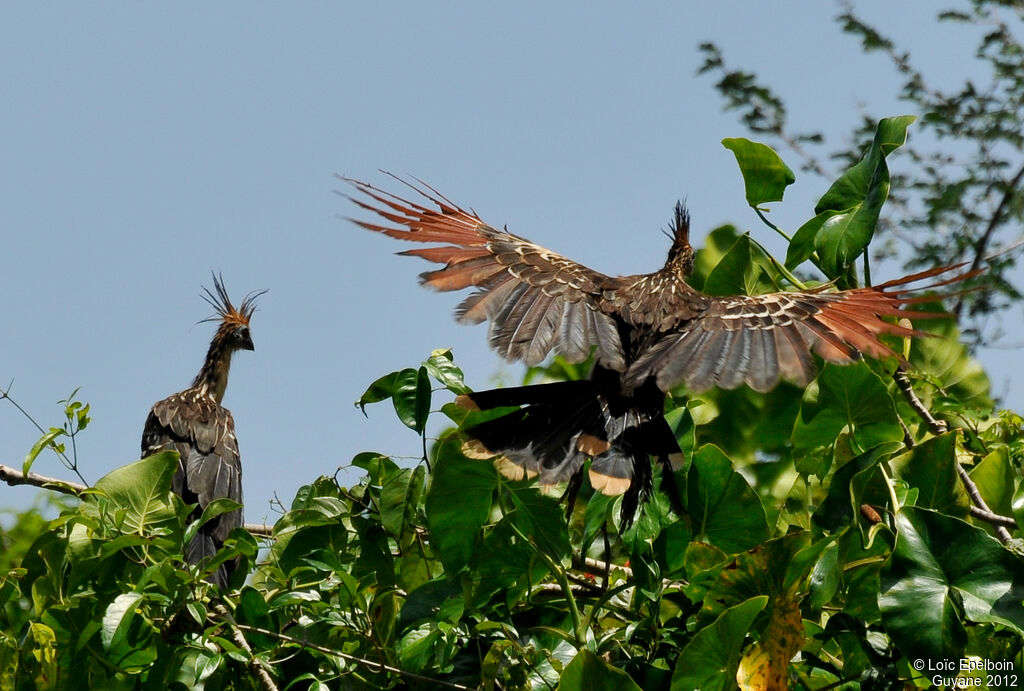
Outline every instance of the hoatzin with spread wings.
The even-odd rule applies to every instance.
[[[214,275],[214,291],[205,288],[203,298],[215,309],[215,315],[202,321],[218,321],[219,326],[210,344],[206,358],[191,387],[157,402],[152,408],[146,421],[141,444],[143,457],[167,450],[177,451],[179,455],[178,467],[172,479],[172,490],[188,504],[197,504],[190,519],[194,520],[216,499],[225,498],[242,503],[241,461],[232,413],[221,405],[226,389],[232,355],[238,350],[254,350],[249,324],[256,307],[255,300],[266,291],[249,293],[237,308],[231,303],[221,278]],[[185,548],[186,560],[192,565],[214,556],[232,530],[243,525],[242,510],[238,509],[217,516],[202,526]],[[223,564],[207,579],[224,590],[234,565]]]
[[[353,221],[363,228],[403,240],[442,245],[403,252],[444,266],[421,275],[422,284],[441,291],[477,288],[456,309],[457,320],[468,324],[490,320],[489,342],[505,359],[537,365],[554,349],[571,362],[581,362],[594,350],[595,363],[589,380],[499,389],[462,395],[456,402],[471,410],[523,405],[519,410],[471,428],[463,451],[471,457],[495,458],[500,472],[514,480],[537,476],[542,484],[578,483],[587,458],[592,487],[607,495],[625,494],[621,513],[627,521],[651,486],[651,455],[668,471],[682,460],[678,443],[662,415],[666,392],[683,383],[693,393],[717,387],[732,389],[744,384],[761,393],[770,390],[783,378],[805,387],[816,372],[812,352],[829,362],[849,365],[863,355],[902,358],[879,339],[882,334],[909,336],[921,333],[885,320],[889,317],[936,317],[935,313],[909,311],[907,306],[935,298],[916,296],[908,285],[958,268],[936,268],[872,287],[830,292],[828,285],[805,291],[713,298],[686,284],[695,259],[689,240],[689,217],[684,205],[677,203],[671,228],[673,241],[664,266],[654,273],[621,277],[601,274],[513,234],[491,226],[426,185],[414,185],[399,179],[431,205],[407,200],[355,179],[341,178],[357,189],[356,205],[379,216],[382,222]],[[939,287],[966,277],[962,273],[926,287]],[[666,491],[675,499],[674,483],[666,482]]]

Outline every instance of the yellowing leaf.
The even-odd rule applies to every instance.
[[[740,662],[736,679],[739,686],[743,691],[785,691],[789,688],[788,679],[788,669],[789,663],[803,645],[804,633],[800,611],[795,601],[787,596],[773,602],[769,616],[769,623],[762,634],[761,641],[749,647]]]

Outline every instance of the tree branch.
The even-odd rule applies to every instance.
[[[243,528],[254,536],[264,538],[272,538],[273,526],[261,523],[244,523]]]
[[[222,604],[216,604],[213,609],[227,624],[231,631],[233,641],[249,655],[248,665],[251,671],[255,674],[259,681],[263,691],[278,691],[278,688],[264,667],[253,654],[252,649],[232,616]]]
[[[1016,521],[1008,517],[997,514],[980,508],[976,506],[971,506],[970,511],[971,515],[978,519],[983,520],[997,526],[1003,526],[1009,528],[1017,528]]]
[[[1014,197],[1018,192],[1018,187],[1024,178],[1024,166],[1022,166],[1007,184],[1002,197],[991,217],[982,235],[974,245],[975,255],[970,268],[970,272],[979,269],[985,258],[987,248],[993,234],[1003,220],[1007,209]],[[961,296],[952,312],[958,319],[961,315],[965,302]]]
[[[0,480],[11,486],[26,485],[39,487],[75,496],[80,496],[89,488],[85,485],[75,482],[62,480],[33,473],[26,474],[10,466],[0,465]]]
[[[583,558],[574,554],[572,558],[572,564],[574,568],[594,576],[605,576],[609,570],[615,570],[623,573],[627,579],[633,579],[633,574],[632,569],[628,567],[612,563],[603,562],[589,557]]]
[[[999,516],[991,511],[977,487],[966,471],[958,461],[956,464],[957,471],[972,501],[975,505],[972,509],[972,515],[974,515],[973,509],[976,507],[982,510],[984,515]],[[994,525],[997,536],[1001,543],[1005,544],[1009,542],[1011,537],[1006,527],[998,523]],[[1007,518],[1012,525],[1016,526],[1015,522]]]
[[[893,378],[905,399],[911,407],[925,423],[932,434],[938,435],[947,432],[949,428],[946,422],[935,419],[928,409],[920,400],[914,391],[905,371],[900,365],[893,374]]]
[[[25,485],[37,487],[79,497],[89,489],[86,485],[76,482],[63,480],[30,472],[28,475],[13,467],[0,464],[0,481],[11,486]],[[264,538],[271,538],[273,533],[273,526],[262,523],[245,523],[243,527],[254,536]]]
[[[388,665],[384,663],[354,656],[339,650],[332,649],[295,637],[259,627],[242,624],[236,624],[237,628],[268,636],[328,655],[339,657],[343,659],[362,664],[375,671],[388,671],[412,679],[446,687],[471,691],[475,688],[444,680],[429,677]]]
[[[1011,518],[1002,516],[991,511],[974,482],[960,463],[956,462],[957,471],[974,506],[970,507],[972,515],[993,524],[998,538],[1004,545],[1012,538],[1006,527],[1016,528],[1016,522]],[[902,367],[898,367],[893,377],[899,388],[910,405],[919,415],[933,434],[941,434],[948,431],[948,425],[943,421],[936,420],[916,395],[906,374]]]

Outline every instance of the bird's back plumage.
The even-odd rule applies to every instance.
[[[198,505],[197,515],[217,498],[228,498],[241,503],[243,498],[242,491],[241,459],[232,414],[212,398],[192,387],[159,401],[153,407],[145,423],[142,442],[142,455],[146,456],[171,449],[179,454],[179,464],[172,480],[172,489],[185,503]],[[234,529],[242,526],[243,518],[241,508],[217,516],[203,526],[186,548],[186,560],[193,564],[212,557]],[[214,581],[223,588],[227,585],[227,572],[218,571]]]

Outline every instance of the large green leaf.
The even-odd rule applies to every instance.
[[[380,509],[382,526],[396,539],[402,539],[415,517],[417,508],[424,486],[425,468],[421,465],[413,469],[400,469],[389,474],[386,478],[380,492]]]
[[[948,433],[927,440],[906,453],[895,458],[892,462],[893,470],[897,477],[918,490],[916,505],[923,508],[933,509],[949,515],[966,518],[968,514],[970,501],[957,473],[956,440],[957,434]]]
[[[693,287],[703,291],[706,278],[718,264],[741,235],[733,225],[725,225],[714,229],[706,236],[702,247],[696,251],[694,258],[694,269],[687,282]]]
[[[768,596],[758,596],[725,610],[713,623],[697,632],[680,654],[673,673],[671,687],[672,691],[690,691],[697,689],[708,691],[736,688],[736,673],[745,637],[758,614],[764,609],[769,600]]]
[[[762,542],[770,533],[764,511],[759,499],[743,477],[733,470],[731,461],[718,447],[709,444],[702,447],[694,454],[687,481],[687,511],[693,522],[694,539],[703,539],[729,553],[740,552]]]
[[[795,175],[782,160],[775,151],[766,145],[743,138],[727,138],[722,140],[722,145],[734,153],[744,179],[746,200],[750,206],[755,207],[767,202],[781,201],[786,187],[796,181]]]
[[[391,399],[399,419],[408,427],[419,433],[423,431],[430,408],[431,390],[427,367],[422,366],[417,369],[407,368],[381,377],[371,384],[356,403],[365,414],[365,405],[389,399]]]
[[[580,650],[563,671],[557,687],[558,691],[640,691],[640,687],[633,681],[627,673],[610,665],[598,656],[584,648]]]
[[[116,469],[97,481],[94,488],[98,494],[105,497],[119,507],[126,509],[122,526],[123,530],[142,534],[160,528],[174,529],[179,522],[169,498],[171,480],[178,465],[178,453],[171,451],[165,451]]]
[[[777,272],[762,249],[750,240],[749,234],[741,235],[709,274],[703,288],[704,292],[713,295],[753,295],[778,290]]]
[[[431,388],[426,367],[421,367],[415,370],[407,369],[400,372],[396,380],[396,387],[392,398],[395,410],[400,420],[408,427],[419,433],[423,431],[430,408],[431,396]]]
[[[793,442],[799,448],[831,447],[844,430],[851,431],[860,449],[869,449],[885,442],[903,440],[903,435],[893,403],[885,384],[865,363],[859,362],[852,365],[840,366],[827,363],[817,378],[818,400],[805,400],[794,429]]]
[[[153,640],[154,627],[144,620],[137,612],[144,598],[140,593],[128,592],[117,596],[105,610],[100,631],[102,644],[112,664],[121,669],[130,670],[142,668],[156,660],[158,652]]]
[[[832,474],[827,495],[813,514],[814,523],[829,531],[835,531],[848,524],[858,511],[862,503],[871,502],[865,491],[874,477],[873,473],[880,462],[902,447],[899,442],[889,442],[877,446],[847,461]],[[886,490],[885,499],[888,503],[888,494]]]
[[[423,364],[431,376],[453,393],[460,394],[470,393],[470,388],[464,383],[464,375],[461,369],[454,364],[454,359],[450,349],[434,350],[431,355]]]
[[[497,473],[491,463],[467,459],[460,453],[457,440],[451,439],[439,447],[430,479],[430,485],[426,498],[426,515],[432,538],[447,572],[452,576],[466,565],[471,557],[481,528],[487,520],[491,510],[493,493],[498,484]]]
[[[895,548],[882,572],[879,605],[884,626],[901,651],[910,658],[939,659],[957,659],[962,657],[967,640],[965,621],[1000,623],[1024,634],[1024,563],[981,529],[955,518],[922,508],[906,507],[896,517],[898,533]]]
[[[785,266],[792,269],[811,257],[815,251],[815,241],[824,223],[835,214],[831,210],[818,214],[803,224],[792,237],[787,252]]]
[[[1003,516],[1012,516],[1012,511],[1015,473],[1006,446],[995,449],[983,458],[970,472],[970,477],[975,483],[982,497],[991,510]],[[962,485],[957,482],[957,487],[963,492]]]
[[[816,217],[801,228],[794,237],[786,262],[788,266],[795,266],[810,256],[811,238],[818,255],[820,268],[831,278],[838,278],[866,248],[874,233],[881,209],[888,195],[890,177],[885,157],[906,141],[907,129],[915,119],[914,115],[881,119],[876,129],[874,140],[861,160],[845,172],[820,199],[815,209]]]
[[[796,531],[769,540],[733,557],[707,566],[714,557],[714,553],[688,552],[686,558],[689,583],[683,590],[692,601],[701,601],[700,620],[705,621],[720,614],[723,609],[760,595],[770,596],[773,600],[793,590],[811,570],[818,555],[828,544],[826,539],[812,545],[809,531]],[[707,565],[698,570],[701,564]]]
[[[570,544],[564,514],[556,499],[543,495],[536,486],[526,486],[511,483],[508,487],[515,509],[511,517],[518,529],[531,538],[532,542],[547,555],[557,562],[567,560],[570,554]]]

